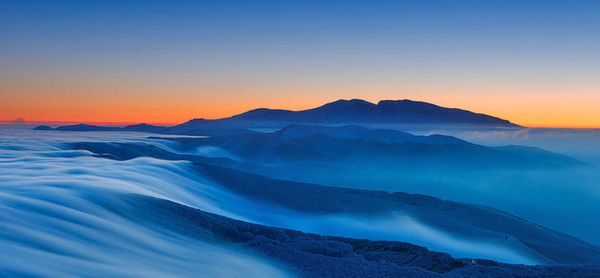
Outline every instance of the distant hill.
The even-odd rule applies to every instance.
[[[218,128],[281,128],[291,124],[322,125],[332,126],[339,125],[359,125],[400,126],[404,125],[423,126],[448,126],[498,128],[515,128],[520,126],[503,119],[456,108],[446,108],[429,103],[409,100],[383,100],[376,104],[359,99],[345,100],[341,99],[312,109],[297,111],[261,108],[248,111],[231,117],[213,120],[201,119],[194,119],[179,125],[169,128],[169,133],[182,134],[195,134],[199,131]]]
[[[420,136],[401,131],[389,129],[374,129],[353,125],[331,127],[323,126],[316,126],[296,124],[292,124],[274,133],[276,135],[283,138],[290,139],[319,135],[324,135],[336,138],[355,139],[362,139],[370,141],[379,141],[387,143],[395,143],[410,142],[436,144],[443,144],[466,143],[466,141],[450,136],[440,135]]]
[[[424,169],[428,168],[459,169],[526,169],[577,166],[584,164],[569,157],[536,148],[520,146],[490,147],[470,143],[454,137],[440,135],[420,136],[400,131],[385,129],[373,129],[355,126],[328,127],[304,125],[291,125],[278,131],[270,133],[251,133],[234,136],[214,136],[206,138],[187,139],[183,138],[167,138],[165,139],[179,142],[184,150],[192,150],[197,147],[212,146],[221,148],[243,160],[272,165],[299,163],[328,163],[369,166],[380,168]]]
[[[167,134],[211,135],[206,138],[163,138],[178,142],[182,151],[193,151],[199,147],[217,147],[240,159],[261,164],[278,165],[301,163],[305,166],[312,165],[318,169],[318,164],[329,163],[340,165],[354,165],[359,164],[363,167],[387,168],[405,171],[409,169],[442,169],[455,171],[459,169],[537,169],[558,167],[580,166],[584,164],[569,157],[535,148],[519,146],[489,147],[470,143],[455,137],[435,134],[427,136],[416,135],[392,129],[368,128],[356,125],[326,126],[299,124],[292,124],[274,132],[256,132],[251,130],[212,124],[210,120],[196,120],[174,127],[162,127],[143,124],[120,127],[104,127],[83,124],[59,127],[54,130],[79,131],[140,131]]]
[[[73,131],[125,131],[148,132],[153,132],[160,133],[165,131],[168,127],[150,125],[145,123],[133,125],[128,125],[123,127],[111,126],[99,126],[95,125],[83,124],[67,125],[58,127],[53,129],[53,128],[46,126],[38,126],[33,129],[38,130],[50,130]]]
[[[116,126],[103,126],[84,124],[67,125],[54,128],[44,125],[37,126],[32,129],[37,130],[75,131],[80,132],[103,131],[118,131],[141,132],[164,134],[196,135],[216,136],[233,135],[248,133],[256,133],[249,130],[241,128],[227,127],[212,125],[206,125],[208,126],[193,124],[188,127],[190,128],[180,128],[185,125],[178,125],[177,128],[161,126],[156,126],[144,123],[140,123],[142,124],[130,125],[122,127]]]

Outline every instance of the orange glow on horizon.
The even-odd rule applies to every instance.
[[[337,99],[337,98],[324,101],[304,99],[305,103],[300,101],[290,104],[275,101],[269,102],[262,102],[256,99],[252,102],[248,101],[235,106],[230,103],[218,101],[195,104],[175,103],[164,103],[162,108],[155,104],[144,108],[144,104],[135,105],[126,103],[114,104],[101,102],[93,108],[81,110],[78,106],[83,105],[76,102],[69,105],[51,107],[35,106],[24,109],[7,108],[2,107],[0,114],[0,124],[16,123],[20,121],[31,124],[41,124],[60,125],[81,123],[103,125],[122,125],[144,123],[159,125],[176,125],[194,118],[216,119],[230,116],[261,107],[279,109],[300,110],[313,108]],[[600,127],[600,115],[589,108],[572,111],[566,108],[558,109],[552,106],[540,107],[531,110],[521,105],[515,105],[510,109],[506,109],[501,105],[491,105],[485,102],[462,102],[454,97],[452,102],[442,98],[437,101],[433,100],[409,98],[415,100],[430,102],[441,106],[458,108],[486,114],[509,120],[514,123],[528,127],[565,128],[572,128],[587,129]],[[503,103],[498,100],[491,103]]]
[[[261,107],[281,109],[298,110],[313,108],[338,99],[360,98],[375,103],[383,99],[409,99],[428,102],[445,107],[459,108],[505,119],[520,125],[532,127],[600,128],[600,109],[596,108],[600,100],[600,95],[591,89],[571,88],[580,90],[576,93],[564,93],[558,90],[553,92],[534,88],[527,93],[511,88],[500,88],[485,91],[480,88],[465,86],[445,87],[419,86],[390,87],[371,85],[356,86],[348,85],[327,85],[320,84],[289,86],[273,84],[258,86],[219,86],[213,85],[195,86],[191,85],[174,87],[167,84],[150,84],[143,86],[136,84],[27,84],[23,82],[6,82],[0,89],[0,123],[11,123],[18,119],[34,123],[64,124],[79,123],[119,125],[141,123],[168,125],[178,124],[194,118],[216,119],[230,116]]]

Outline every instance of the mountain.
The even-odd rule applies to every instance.
[[[47,130],[70,131],[126,131],[143,132],[162,133],[166,132],[168,128],[163,126],[156,126],[144,123],[139,123],[141,124],[129,125],[123,127],[115,126],[103,126],[84,124],[67,125],[54,128],[47,126],[43,125],[35,127],[34,130]]]
[[[483,114],[475,113],[461,109],[441,107],[430,103],[408,100],[383,100],[376,104],[358,99],[345,100],[341,99],[316,108],[300,111],[260,108],[227,118],[216,120],[216,122],[232,124],[237,124],[275,126],[283,126],[293,123],[337,125],[335,124],[378,124],[382,125],[409,124],[444,124],[467,125],[499,127],[517,127],[519,126],[503,119]]]
[[[132,125],[128,125],[123,127],[115,126],[103,126],[84,124],[78,124],[61,126],[54,128],[44,125],[37,126],[32,129],[36,130],[76,131],[79,132],[102,131],[119,131],[140,132],[144,132],[162,134],[198,135],[207,136],[217,136],[234,135],[250,133],[257,133],[247,129],[210,124],[197,124],[202,121],[196,120],[192,120],[185,124],[179,125],[175,127],[156,126],[144,123]]]
[[[49,126],[45,125],[41,125],[40,126],[36,126],[36,127],[32,129],[34,130],[53,130],[53,128]]]
[[[156,126],[144,123],[140,123],[142,124],[128,125],[122,128],[122,130],[127,131],[147,132],[156,133],[160,133],[165,131],[169,128],[162,126]]]
[[[447,108],[424,102],[408,100],[383,100],[376,104],[358,99],[345,100],[341,99],[312,109],[297,111],[261,108],[248,111],[231,117],[213,120],[201,119],[194,119],[182,124],[171,127],[168,132],[176,134],[197,134],[193,131],[203,131],[216,128],[280,128],[292,124],[327,125],[353,125],[351,124],[390,126],[415,125],[425,126],[434,125],[450,125],[464,127],[509,128],[520,127],[507,120],[455,108]]]
[[[428,169],[441,167],[447,169],[461,168],[470,170],[492,168],[524,169],[554,167],[579,166],[583,163],[569,157],[535,148],[518,146],[490,147],[470,143],[454,137],[441,135],[419,136],[404,132],[386,129],[373,129],[356,126],[329,127],[302,125],[291,125],[278,131],[270,133],[251,133],[234,136],[213,136],[206,138],[164,138],[168,140],[179,142],[182,150],[190,150],[195,148],[208,146],[221,148],[242,160],[269,165],[277,165],[299,163],[334,163],[340,165],[353,165],[360,164],[362,168],[369,167],[396,169]]]
[[[408,100],[383,100],[376,104],[358,99],[345,100],[341,99],[312,109],[297,111],[261,108],[248,111],[231,117],[213,120],[203,119],[193,119],[184,123],[170,127],[161,127],[144,124],[132,125],[124,127],[106,127],[82,124],[63,126],[54,129],[56,130],[73,131],[135,131],[171,134],[194,135],[226,135],[248,133],[247,128],[281,128],[291,124],[330,125],[350,125],[354,124],[367,125],[382,125],[386,126],[417,125],[423,126],[434,125],[444,125],[493,128],[509,128],[520,127],[507,120],[455,108],[447,108],[424,102]],[[49,130],[47,126],[39,126],[38,130]]]
[[[62,126],[54,128],[54,130],[63,131],[119,131],[123,129],[120,127],[113,127],[101,126],[85,124],[76,124],[74,125],[70,125]],[[38,126],[36,129],[39,128]]]
[[[291,139],[319,135],[323,135],[336,138],[357,139],[363,139],[369,141],[379,141],[387,143],[417,142],[421,143],[442,144],[467,143],[467,142],[452,136],[438,135],[420,136],[401,131],[389,129],[374,129],[353,125],[329,127],[327,126],[316,126],[296,124],[292,124],[274,133],[274,134],[283,138]]]

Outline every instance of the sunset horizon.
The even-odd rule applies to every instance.
[[[0,118],[0,124],[47,124],[52,125],[75,124],[81,123],[85,124],[106,125],[123,125],[143,123],[158,125],[175,125],[183,123],[189,120],[201,118],[211,120],[225,118],[237,115],[252,110],[260,108],[292,110],[297,111],[315,108],[328,103],[341,99],[360,99],[368,101],[372,103],[376,103],[382,100],[400,100],[405,99],[416,101],[425,102],[444,107],[451,108],[456,108],[493,116],[508,120],[523,127],[534,128],[562,128],[585,129],[596,129],[600,128],[600,123],[597,124],[594,117],[582,117],[580,120],[568,118],[568,114],[562,114],[552,111],[562,111],[558,109],[547,108],[548,112],[541,113],[541,109],[538,109],[534,115],[526,114],[522,119],[514,117],[514,113],[502,113],[493,107],[487,107],[462,105],[451,100],[447,106],[441,102],[431,101],[420,99],[400,97],[394,99],[390,98],[374,100],[355,97],[348,97],[344,98],[335,98],[321,102],[307,103],[303,105],[289,105],[281,104],[265,105],[265,103],[254,106],[247,104],[237,108],[233,108],[225,103],[217,105],[228,108],[221,111],[217,111],[212,113],[202,109],[188,111],[179,109],[174,109],[171,114],[178,116],[175,118],[171,117],[146,115],[138,115],[132,119],[130,115],[137,115],[132,111],[122,110],[115,113],[128,114],[123,120],[110,116],[109,117],[80,115],[71,119],[63,119],[59,118],[47,120],[46,117],[16,117],[4,119]],[[549,121],[552,117],[557,118],[561,119],[555,122]],[[518,107],[524,110],[528,107]],[[174,120],[163,120],[170,118]]]
[[[600,108],[599,56],[600,40],[597,35],[599,4],[591,0],[569,4],[559,1],[548,1],[543,4],[532,1],[459,1],[455,3],[442,3],[414,1],[386,1],[378,5],[355,1],[319,3],[259,1],[253,4],[187,1],[174,6],[158,1],[56,3],[7,1],[1,4],[3,42],[0,47],[0,122],[11,122],[17,119],[38,122],[133,123],[139,122],[175,124],[194,118],[217,119],[261,107],[297,110],[311,108],[338,99],[357,98],[373,101],[385,99],[410,99],[487,114],[506,119],[524,126],[546,127],[600,128]]]

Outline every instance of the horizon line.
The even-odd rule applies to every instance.
[[[161,126],[172,126],[184,123],[183,122],[173,123],[147,122],[127,122],[85,121],[30,121],[0,120],[0,125],[66,125],[85,124],[92,125],[115,126],[119,126],[132,125],[144,123],[152,125]],[[523,128],[540,129],[544,128],[555,129],[586,129],[591,130],[600,129],[600,127],[592,126],[571,126],[555,125],[557,126],[549,125],[532,125],[530,126],[519,124]]]

